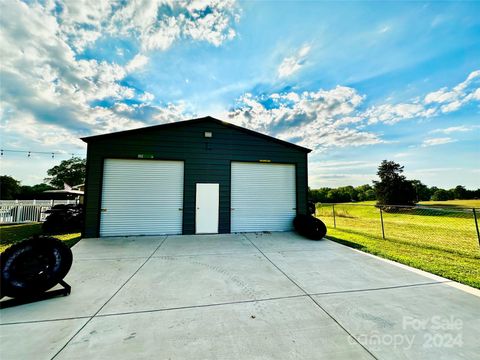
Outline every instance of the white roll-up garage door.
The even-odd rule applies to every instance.
[[[182,234],[182,228],[184,163],[179,161],[143,160],[106,159],[104,163],[100,231],[100,236],[145,235],[170,234]]]
[[[232,162],[231,167],[231,232],[273,231],[287,231],[293,228],[293,220],[296,214],[295,164],[274,164],[254,163]]]

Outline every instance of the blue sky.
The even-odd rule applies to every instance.
[[[449,188],[461,183],[472,189],[480,186],[480,2],[346,2],[284,1],[244,2],[207,0],[194,2],[157,0],[143,1],[25,1],[5,0],[0,2],[2,8],[0,36],[1,57],[1,145],[3,149],[62,152],[53,159],[47,155],[4,152],[1,162],[2,172],[30,184],[41,182],[47,169],[73,153],[85,154],[85,146],[78,137],[209,115],[311,148],[309,181],[311,187],[369,184],[375,177],[376,168],[382,159],[395,160],[405,166],[407,176],[431,185]]]

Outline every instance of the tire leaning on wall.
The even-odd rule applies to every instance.
[[[0,298],[6,296],[16,298],[34,297],[50,289],[59,283],[66,275],[70,269],[73,258],[72,253],[69,247],[59,240],[51,237],[40,236],[28,239],[13,245],[0,255],[1,278],[0,291]]]
[[[312,240],[319,240],[323,239],[327,232],[326,225],[320,220],[310,215],[298,214],[295,218],[293,222],[295,230],[301,235],[306,237]]]

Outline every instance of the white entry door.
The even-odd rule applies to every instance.
[[[183,203],[183,188],[184,166],[183,161],[107,159],[104,164],[100,226],[100,236],[150,235],[167,234],[182,234]]]
[[[219,184],[204,184],[198,183],[196,186],[196,234],[205,234],[218,233],[219,215]]]
[[[293,229],[293,220],[296,214],[296,198],[295,165],[291,164],[275,164],[232,162],[231,167],[231,232],[279,231],[288,231]]]

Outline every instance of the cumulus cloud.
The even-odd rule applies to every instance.
[[[14,0],[2,3],[3,18],[0,32],[1,64],[1,124],[4,144],[14,144],[19,136],[44,145],[79,145],[78,136],[143,126],[147,124],[177,121],[190,115],[183,104],[153,105],[154,95],[129,86],[123,81],[128,73],[138,71],[148,63],[148,56],[139,52],[124,66],[111,62],[85,58],[79,55],[103,36],[126,37],[139,40],[139,48],[145,50],[166,49],[178,40],[185,39],[208,42],[216,46],[236,35],[232,27],[239,14],[234,1],[205,0],[196,2],[156,0],[123,2],[100,0],[84,0],[34,1],[27,3]]]
[[[465,81],[462,82],[450,89],[445,87],[437,91],[432,92],[426,95],[424,101],[425,104],[435,104],[433,105],[441,104],[440,111],[444,113],[455,111],[465,104],[471,101],[476,101],[480,100],[480,70],[476,70],[469,74]]]
[[[125,68],[126,72],[132,72],[142,68],[147,64],[149,60],[147,56],[141,54],[137,54],[133,59],[128,62]]]
[[[131,37],[139,40],[140,46],[143,50],[164,50],[168,48],[176,41],[180,39],[188,39],[205,41],[217,46],[227,40],[234,38],[236,33],[232,25],[239,19],[240,11],[234,0],[203,0],[199,1],[177,0],[135,0],[124,2],[112,0],[60,0],[58,1],[47,1],[43,11],[47,13],[54,14],[58,20],[60,36],[69,42],[75,50],[81,51],[104,35]]]
[[[381,122],[389,124],[393,124],[403,120],[418,118],[427,118],[455,111],[469,103],[480,100],[480,69],[470,73],[465,80],[450,89],[445,87],[426,95],[423,99],[405,103],[391,104],[383,104],[375,105],[367,109],[361,116],[367,118],[370,124]]]
[[[430,116],[428,110],[424,108],[421,104],[409,103],[402,103],[398,104],[384,104],[372,107],[366,110],[363,114],[364,117],[367,118],[370,124],[381,122],[389,124],[392,124],[405,119],[409,119],[417,117],[421,117]]]
[[[295,55],[284,58],[284,59],[278,68],[278,77],[283,78],[288,77],[300,70],[300,69],[304,64],[306,60],[306,57],[312,48],[308,45],[303,45],[298,51]]]
[[[455,142],[456,140],[449,137],[441,137],[437,138],[429,138],[424,140],[422,144],[422,147],[427,147],[432,146],[441,145],[449,143]]]
[[[168,0],[133,0],[129,2],[100,0],[53,0],[24,2],[12,0],[2,4],[3,17],[0,32],[1,87],[0,110],[2,132],[13,145],[21,135],[38,144],[78,144],[77,136],[126,129],[145,125],[175,121],[192,116],[184,103],[154,105],[155,95],[130,86],[125,80],[129,74],[143,69],[148,63],[149,50],[166,50],[179,40],[202,41],[217,46],[236,36],[234,24],[238,19],[240,11],[233,0],[172,1]],[[332,89],[302,92],[294,91],[255,95],[247,93],[239,98],[228,116],[235,123],[315,149],[376,144],[383,142],[380,134],[365,129],[373,123],[393,124],[399,121],[423,117],[429,117],[456,110],[469,103],[480,101],[480,69],[473,72],[461,83],[451,88],[443,88],[414,101],[395,104],[378,104],[364,109],[364,96],[351,87],[339,86]],[[100,39],[109,36],[138,40],[138,50],[125,65],[85,57],[83,51]],[[305,45],[284,59],[278,70],[278,76],[286,78],[302,68],[310,51],[310,45]]]
[[[469,74],[466,80],[457,85],[451,89],[445,87],[437,91],[432,92],[426,95],[424,100],[425,104],[442,104],[441,109],[442,112],[448,112],[456,110],[466,103],[473,100],[480,100],[480,70],[476,70]]]
[[[360,119],[351,116],[363,100],[363,96],[359,95],[354,88],[338,86],[333,89],[299,93],[294,92],[282,93],[274,93],[267,96],[260,96],[256,97],[251,94],[246,94],[238,100],[235,108],[230,111],[228,115],[231,121],[254,130],[262,132],[315,149],[336,146],[340,147],[355,146],[380,143],[381,141],[376,134],[358,130],[348,126]]]
[[[239,16],[239,11],[234,0],[213,0],[191,1],[183,0],[177,1],[169,0],[137,0],[128,2],[123,6],[116,10],[111,19],[109,27],[112,31],[118,31],[123,35],[128,36],[134,34],[140,41],[142,48],[147,51],[157,49],[164,50],[168,48],[177,40],[182,38],[205,41],[217,46],[235,37],[236,33],[232,26]]]
[[[380,134],[366,130],[370,125],[382,123],[391,125],[403,120],[434,117],[449,111],[460,103],[460,107],[477,100],[479,71],[475,71],[468,75],[466,80],[454,87],[455,96],[425,96],[424,100],[416,100],[411,102],[392,104],[388,103],[376,105],[364,108],[363,103],[365,96],[358,93],[354,88],[342,86],[329,90],[321,90],[310,92],[291,92],[267,94],[255,96],[247,93],[238,99],[235,105],[228,115],[231,120],[237,124],[315,149],[334,147],[358,146],[378,144],[384,142]],[[433,138],[425,140],[422,146],[431,146],[456,141],[450,138]],[[446,134],[457,131],[468,131],[462,127],[453,127],[442,131]],[[441,89],[443,93],[449,89]]]

